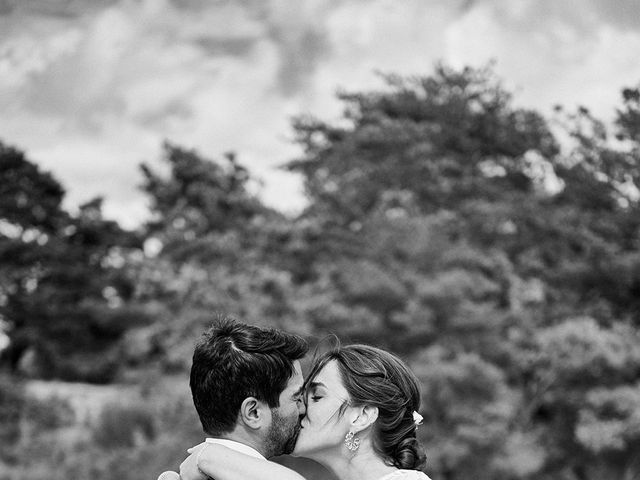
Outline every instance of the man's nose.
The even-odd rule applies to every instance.
[[[306,413],[306,406],[304,401],[300,400],[297,403],[299,414],[300,417],[304,416]]]

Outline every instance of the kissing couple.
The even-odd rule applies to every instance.
[[[278,330],[247,325],[225,317],[218,319],[196,344],[190,378],[190,385],[195,406],[207,438],[205,442],[189,450],[191,454],[180,466],[181,480],[205,480],[208,476],[220,480],[306,480],[299,473],[267,459],[284,453],[312,459],[329,469],[341,480],[430,480],[421,470],[425,462],[425,455],[416,438],[416,429],[422,418],[418,413],[420,402],[419,384],[415,376],[399,358],[381,349],[365,345],[336,346],[314,359],[307,378],[303,378],[300,362],[309,349],[304,338]]]

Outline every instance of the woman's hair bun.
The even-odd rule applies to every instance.
[[[419,470],[426,464],[426,456],[421,448],[420,448],[418,440],[414,437],[408,437],[400,441],[397,446],[393,456],[394,464],[397,467],[403,469],[412,469]]]

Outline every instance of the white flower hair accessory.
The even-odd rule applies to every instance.
[[[416,426],[421,425],[423,421],[423,416],[421,415],[416,411],[413,412],[413,417],[414,423]]]

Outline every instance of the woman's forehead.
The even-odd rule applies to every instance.
[[[336,392],[346,392],[339,369],[338,364],[336,360],[331,360],[324,365],[313,380],[313,383],[322,383],[329,389]]]

